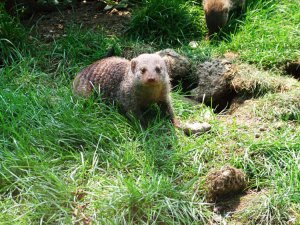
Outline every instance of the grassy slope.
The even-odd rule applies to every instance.
[[[300,27],[300,14],[299,10],[300,5],[300,1],[272,1],[262,1],[256,5],[252,2],[251,10],[249,10],[246,18],[242,25],[243,27],[240,32],[233,36],[230,44],[226,44],[222,47],[239,53],[243,61],[259,64],[266,67],[271,67],[277,64],[282,64],[290,60],[299,59],[300,51],[299,47],[300,43],[299,33]]]
[[[125,46],[143,46],[142,42],[121,41],[117,38],[75,28],[70,28],[68,36],[48,45],[33,39],[36,51],[16,50],[9,65],[0,70],[0,209],[0,224],[71,224],[78,220],[87,222],[91,219],[99,224],[150,223],[164,222],[168,224],[195,224],[204,223],[212,219],[211,207],[204,200],[204,178],[210,170],[228,164],[244,169],[249,178],[249,187],[255,190],[264,190],[257,201],[235,215],[236,220],[258,224],[273,224],[296,220],[300,223],[300,193],[300,180],[299,165],[300,161],[299,96],[299,88],[289,94],[285,93],[266,94],[247,108],[245,114],[251,111],[253,119],[260,117],[268,128],[266,132],[260,132],[259,127],[239,123],[239,119],[229,118],[230,123],[225,122],[214,115],[208,106],[194,106],[182,101],[178,93],[173,93],[176,114],[182,119],[208,121],[213,125],[212,132],[196,137],[186,137],[179,131],[173,129],[167,121],[155,120],[147,130],[141,130],[138,122],[132,124],[113,107],[104,105],[99,101],[85,101],[74,98],[70,89],[73,77],[80,69],[103,55],[110,44],[115,44],[121,49]],[[282,10],[273,10],[271,19],[266,13],[279,7],[276,1],[269,1],[269,7],[259,10],[259,4],[251,9],[243,27],[231,37],[231,42],[224,42],[215,46],[203,41],[198,49],[189,51],[186,45],[182,49],[193,58],[209,57],[212,53],[219,55],[228,50],[239,51],[241,60],[269,66],[280,63],[287,58],[294,59],[295,47],[300,40],[296,38],[286,40],[287,32],[294,36],[298,30],[293,28],[299,23],[299,13],[296,9],[298,1],[282,1]],[[288,24],[279,23],[275,18],[286,17],[286,11],[293,11]],[[270,38],[260,38],[268,32],[260,27],[266,26],[279,42],[275,42]],[[275,110],[270,112],[271,103],[276,104]],[[274,125],[278,120],[281,124],[280,130]],[[257,131],[262,136],[255,138]],[[23,32],[15,31],[15,35]]]

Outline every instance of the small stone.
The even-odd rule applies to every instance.
[[[281,122],[277,122],[278,123],[275,123],[274,127],[276,128],[274,129],[281,130],[283,128],[284,124]]]
[[[195,41],[191,41],[189,44],[190,47],[194,49],[198,47],[198,43]]]
[[[261,127],[260,126],[259,131],[263,131],[262,132],[267,130],[266,127]]]
[[[62,24],[58,24],[58,29],[64,29],[64,25]]]
[[[219,206],[215,205],[213,209],[213,212],[217,214],[220,214],[223,209],[221,206]]]
[[[255,135],[255,138],[259,138],[260,136],[259,132],[258,134],[257,132]]]
[[[210,124],[205,122],[203,123],[195,122],[197,123],[188,123],[184,124],[183,129],[185,134],[188,135],[199,134],[197,135],[202,134],[210,130],[211,129],[211,125]]]
[[[214,214],[212,219],[214,219],[212,220],[218,224],[222,224],[222,223],[224,220],[222,216],[218,214]]]

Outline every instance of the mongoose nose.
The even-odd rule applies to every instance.
[[[156,82],[156,79],[154,78],[149,78],[148,77],[147,82],[150,83]]]

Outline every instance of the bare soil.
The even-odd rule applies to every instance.
[[[131,14],[129,9],[120,11],[116,9],[113,9],[109,11],[105,11],[103,5],[98,2],[94,1],[92,2],[81,3],[75,8],[69,8],[62,10],[50,12],[39,12],[31,17],[29,20],[23,21],[25,25],[34,27],[37,34],[47,41],[50,41],[61,36],[66,35],[67,28],[73,24],[79,25],[84,28],[91,29],[102,29],[110,35],[114,35],[119,36],[125,32],[130,19]]]

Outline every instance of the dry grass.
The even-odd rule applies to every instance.
[[[232,85],[234,89],[239,95],[243,95],[256,97],[261,96],[267,93],[286,92],[300,87],[300,83],[296,79],[289,77],[280,75],[278,72],[266,71],[258,69],[255,66],[246,64],[240,64],[237,69],[237,73],[232,81]]]

